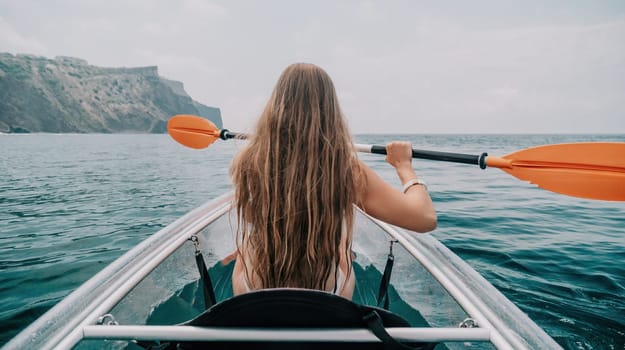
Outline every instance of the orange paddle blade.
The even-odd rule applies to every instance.
[[[189,115],[176,115],[169,119],[167,127],[168,132],[173,139],[182,144],[191,148],[198,149],[202,149],[207,147],[219,138],[220,130],[211,121],[197,116]]]
[[[497,167],[518,178],[529,182],[547,190],[576,197],[615,201],[625,201],[625,143],[591,142],[585,143],[554,144],[530,148],[515,152],[502,157],[487,157],[486,162],[489,167]]]

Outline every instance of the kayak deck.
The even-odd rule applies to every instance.
[[[82,349],[102,348],[121,349],[134,346],[131,340],[203,340],[212,341],[235,340],[257,340],[306,341],[339,340],[347,342],[369,341],[376,337],[366,329],[260,329],[185,326],[176,325],[199,315],[206,306],[197,292],[201,289],[195,259],[195,249],[189,238],[196,235],[215,290],[217,301],[227,299],[231,294],[230,274],[222,260],[234,251],[234,238],[231,233],[236,221],[231,214],[232,193],[228,193],[192,211],[147,239],[101,271],[6,344],[5,349],[37,348]],[[383,272],[391,244],[395,258],[390,290],[390,310],[407,319],[412,327],[387,328],[388,333],[398,340],[441,342],[440,346],[452,349],[561,349],[556,342],[481,276],[431,235],[418,235],[390,226],[359,213],[355,229],[353,249],[356,255],[354,264],[357,280],[354,302],[370,305],[376,304],[378,284],[374,281]]]

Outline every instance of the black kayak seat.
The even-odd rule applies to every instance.
[[[283,329],[294,328],[366,328],[373,332],[382,342],[317,341],[313,342],[257,341],[182,342],[176,343],[174,348],[179,349],[321,349],[325,350],[340,349],[433,349],[436,343],[399,343],[386,332],[385,327],[410,327],[409,323],[401,317],[385,309],[357,304],[347,299],[327,292],[306,289],[278,288],[260,290],[232,297],[216,304],[195,318],[183,324],[190,326],[252,328],[279,328]]]

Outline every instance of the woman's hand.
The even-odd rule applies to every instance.
[[[395,141],[387,143],[386,148],[387,153],[386,160],[387,162],[397,169],[398,168],[407,166],[412,167],[411,163],[412,161],[412,146],[410,142],[404,141]]]
[[[386,145],[387,156],[386,157],[386,161],[395,168],[400,179],[403,184],[410,180],[417,178],[417,176],[412,166],[412,146],[410,142],[404,141],[393,141]]]

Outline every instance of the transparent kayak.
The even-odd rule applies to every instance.
[[[161,344],[166,341],[197,341],[210,343],[220,341],[281,341],[317,342],[328,340],[350,343],[377,340],[368,329],[332,328],[303,329],[188,326],[183,323],[203,313],[207,306],[202,296],[202,279],[196,265],[196,253],[200,252],[207,267],[217,303],[232,297],[231,276],[233,262],[227,259],[234,250],[234,229],[236,222],[231,205],[233,193],[227,193],[190,212],[145,240],[105,268],[52,308],[5,345],[2,349],[143,349],[145,344]],[[353,245],[356,286],[353,301],[358,304],[376,306],[380,282],[390,255],[394,259],[387,296],[390,311],[406,319],[411,327],[389,327],[385,329],[394,339],[404,342],[421,342],[436,343],[436,349],[562,349],[555,341],[478,273],[431,235],[412,233],[381,222],[358,212]]]

